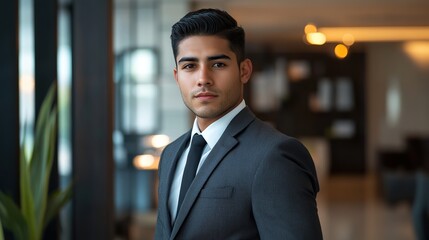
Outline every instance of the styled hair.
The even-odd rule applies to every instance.
[[[174,58],[176,59],[178,52],[178,46],[181,41],[190,36],[209,36],[213,35],[228,40],[230,49],[235,53],[238,63],[244,60],[245,56],[245,33],[242,27],[238,26],[236,20],[225,11],[217,9],[201,9],[196,11],[190,12],[183,17],[176,23],[172,26],[171,37],[170,35]]]

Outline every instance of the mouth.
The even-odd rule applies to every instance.
[[[217,94],[210,92],[201,92],[199,93],[194,96],[196,99],[203,100],[209,100],[217,97]]]

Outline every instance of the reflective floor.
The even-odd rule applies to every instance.
[[[411,215],[411,205],[406,202],[400,202],[393,204],[387,204],[380,193],[376,178],[372,176],[338,176],[331,177],[322,184],[322,190],[318,196],[319,212],[324,238],[326,240],[411,240],[415,239]]]
[[[380,193],[376,178],[372,176],[335,176],[321,182],[321,191],[317,198],[319,210],[319,215],[325,240],[413,240],[415,239],[411,216],[411,207],[409,203],[405,202],[399,202],[395,204],[387,204]],[[153,239],[153,235],[156,213],[153,212],[141,215],[135,217],[136,221],[130,228],[130,235],[129,239]]]

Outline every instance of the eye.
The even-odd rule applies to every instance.
[[[191,69],[195,68],[195,64],[190,63],[188,64],[184,64],[182,67],[182,69],[186,70],[187,69]]]
[[[219,63],[214,63],[213,66],[215,68],[222,68],[226,66],[227,65],[221,62],[217,62]]]

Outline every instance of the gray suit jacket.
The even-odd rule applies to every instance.
[[[162,154],[159,169],[158,212],[155,239],[160,240],[175,239],[196,240],[218,239],[244,239],[291,240],[295,239],[310,240],[322,239],[322,235],[317,210],[315,198],[319,188],[314,165],[310,155],[303,145],[295,139],[282,134],[255,117],[247,107],[233,119],[203,164],[190,187],[176,218],[174,226],[171,225],[168,203],[169,193],[177,162],[190,139],[190,131],[183,135],[166,147]]]

